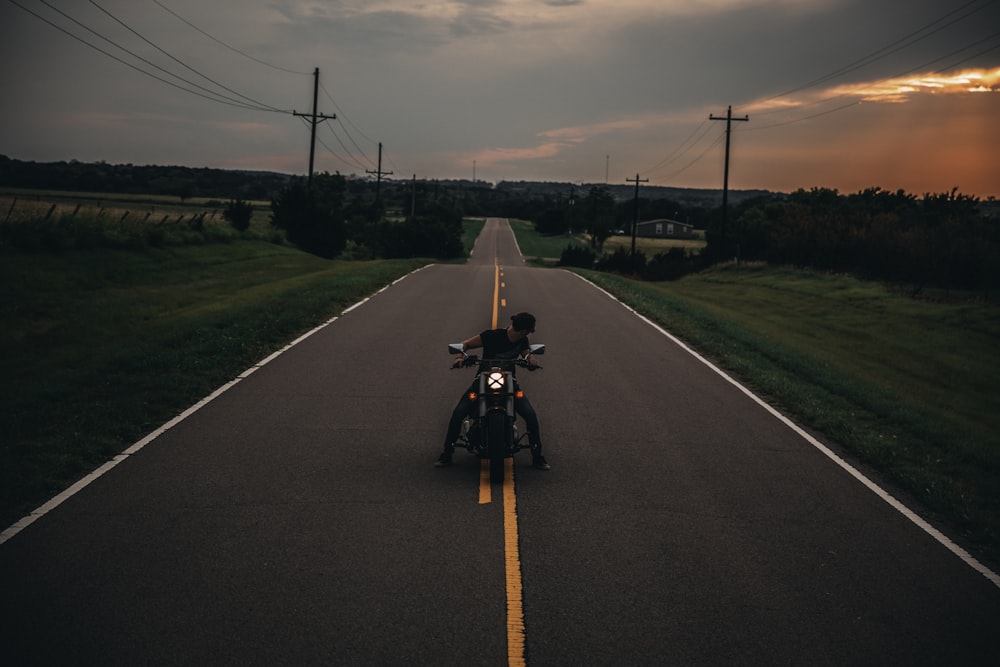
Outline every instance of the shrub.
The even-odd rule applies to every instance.
[[[609,255],[605,254],[597,263],[596,268],[602,271],[611,272],[627,275],[632,275],[640,277],[645,274],[646,264],[646,255],[640,252],[633,253],[623,248],[618,248],[613,254]]]
[[[234,200],[230,200],[223,211],[223,216],[236,230],[241,232],[245,231],[249,228],[253,211],[253,205],[246,201],[239,199]]]
[[[693,261],[688,258],[684,249],[679,247],[671,247],[666,252],[658,253],[647,263],[644,275],[644,279],[652,281],[675,280],[691,272],[694,267]]]
[[[294,183],[279,194],[272,202],[271,224],[285,231],[287,239],[304,251],[329,259],[336,257],[343,251],[346,241],[342,203],[345,179],[340,176],[316,177],[311,188],[301,181]]]
[[[579,267],[588,269],[593,267],[596,258],[596,254],[591,249],[581,246],[568,245],[562,252],[559,263],[562,266]]]

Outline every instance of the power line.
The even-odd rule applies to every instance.
[[[714,141],[708,146],[696,157],[688,163],[679,169],[669,174],[662,179],[664,180],[669,180],[681,174],[705,157],[711,149],[720,144],[725,139],[725,132],[720,132]]]
[[[891,43],[872,52],[865,56],[824,75],[761,101],[765,102],[785,97],[793,93],[801,91],[842,76],[873,63],[901,50],[919,42],[979,12],[995,2],[995,0],[989,0],[984,4],[971,10],[947,23],[932,30],[936,25],[982,1],[980,0],[971,0],[965,4],[949,12],[920,28]],[[916,37],[925,32],[922,36]]]
[[[640,173],[652,173],[678,159],[694,147],[697,143],[701,141],[710,129],[709,123],[706,119],[697,127],[671,152],[653,166]]]
[[[327,89],[320,83],[321,89],[338,113],[338,121],[345,135],[358,152],[371,166],[375,166],[375,161],[370,158],[364,149],[360,147],[344,124],[345,120],[363,137],[371,143],[378,143],[371,139],[353,123],[346,116],[343,111],[335,101]],[[345,151],[347,150],[345,145]]]
[[[324,143],[323,144],[329,152],[339,159],[345,164],[364,170],[367,166],[359,161],[345,144],[339,135],[331,127],[327,125],[327,129],[343,150],[345,157],[339,154]]]
[[[950,58],[986,42],[1000,37],[1000,31],[956,50],[899,73],[889,78],[897,79],[922,70],[943,60]],[[847,103],[828,110],[789,120],[750,128],[746,131],[758,131],[788,125],[823,116],[857,106],[861,101],[853,100]],[[757,116],[764,116],[795,111],[852,97],[853,93],[848,92],[837,96],[799,105],[792,108],[779,109],[759,112]],[[941,74],[947,71],[952,70],[968,61],[1000,48],[999,43],[977,52],[930,72],[932,74]]]
[[[356,131],[366,140],[373,144],[378,143],[369,137],[359,128],[352,122],[350,120],[339,106],[334,100],[328,90],[321,84],[320,86],[326,96],[337,111],[351,126]]]
[[[307,76],[311,73],[296,71],[272,64],[255,57],[215,37],[183,17],[173,10],[168,7],[158,0],[151,0],[156,4],[182,22],[198,32],[226,48],[250,60],[273,69],[292,74]]]
[[[350,166],[361,166],[356,163],[350,163],[341,155],[327,144],[321,137],[317,137],[316,140],[324,149],[343,164]],[[300,118],[304,126],[309,127],[310,123],[305,117]]]
[[[96,51],[142,74],[185,92],[222,104],[250,110],[267,111],[276,111],[272,108],[258,107],[227,97],[168,71],[123,47],[42,0],[45,5],[84,29],[119,49],[174,78],[207,92],[207,94],[190,89],[148,71],[105,50],[32,10],[26,7],[16,0],[7,0],[16,6],[54,28]]]
[[[253,99],[234,90],[216,81],[210,77],[188,65],[159,46],[144,36],[99,4],[94,0],[88,0],[91,4],[109,17],[158,51],[198,76],[231,93],[252,103],[273,111],[281,111],[281,110]]]

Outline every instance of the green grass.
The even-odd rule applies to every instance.
[[[584,246],[583,242],[576,238],[563,235],[545,236],[535,233],[533,223],[521,220],[511,219],[510,224],[515,233],[522,254],[526,257],[549,258],[559,258],[567,245]]]
[[[485,224],[485,218],[469,218],[463,220],[463,232],[462,241],[467,255],[471,252],[477,238]]]
[[[0,311],[5,325],[0,331],[0,434],[0,524],[6,525],[287,342],[426,261],[330,262],[290,248],[259,241],[235,241],[178,247],[131,249],[92,248],[50,253],[5,253],[0,259]]]

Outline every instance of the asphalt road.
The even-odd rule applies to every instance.
[[[490,503],[480,503],[479,461],[460,451],[452,468],[433,468],[449,413],[472,373],[450,370],[446,346],[491,326],[495,310],[502,326],[521,309],[539,317],[532,341],[547,343],[544,370],[521,377],[540,417],[550,472],[533,470],[527,453],[518,454],[508,486],[516,498],[516,557],[525,633],[523,656],[530,665],[819,664],[842,665],[994,665],[1000,652],[1000,587],[977,572],[735,386],[617,302],[569,272],[525,267],[506,224],[490,219],[469,264],[428,266],[374,296],[245,377],[0,546],[0,664],[110,665],[501,665],[509,662],[510,559],[505,559],[504,500],[496,486]]]

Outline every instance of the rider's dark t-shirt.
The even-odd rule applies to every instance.
[[[515,359],[530,348],[527,335],[514,343],[509,340],[506,329],[494,329],[484,331],[479,335],[483,346],[483,359]]]

